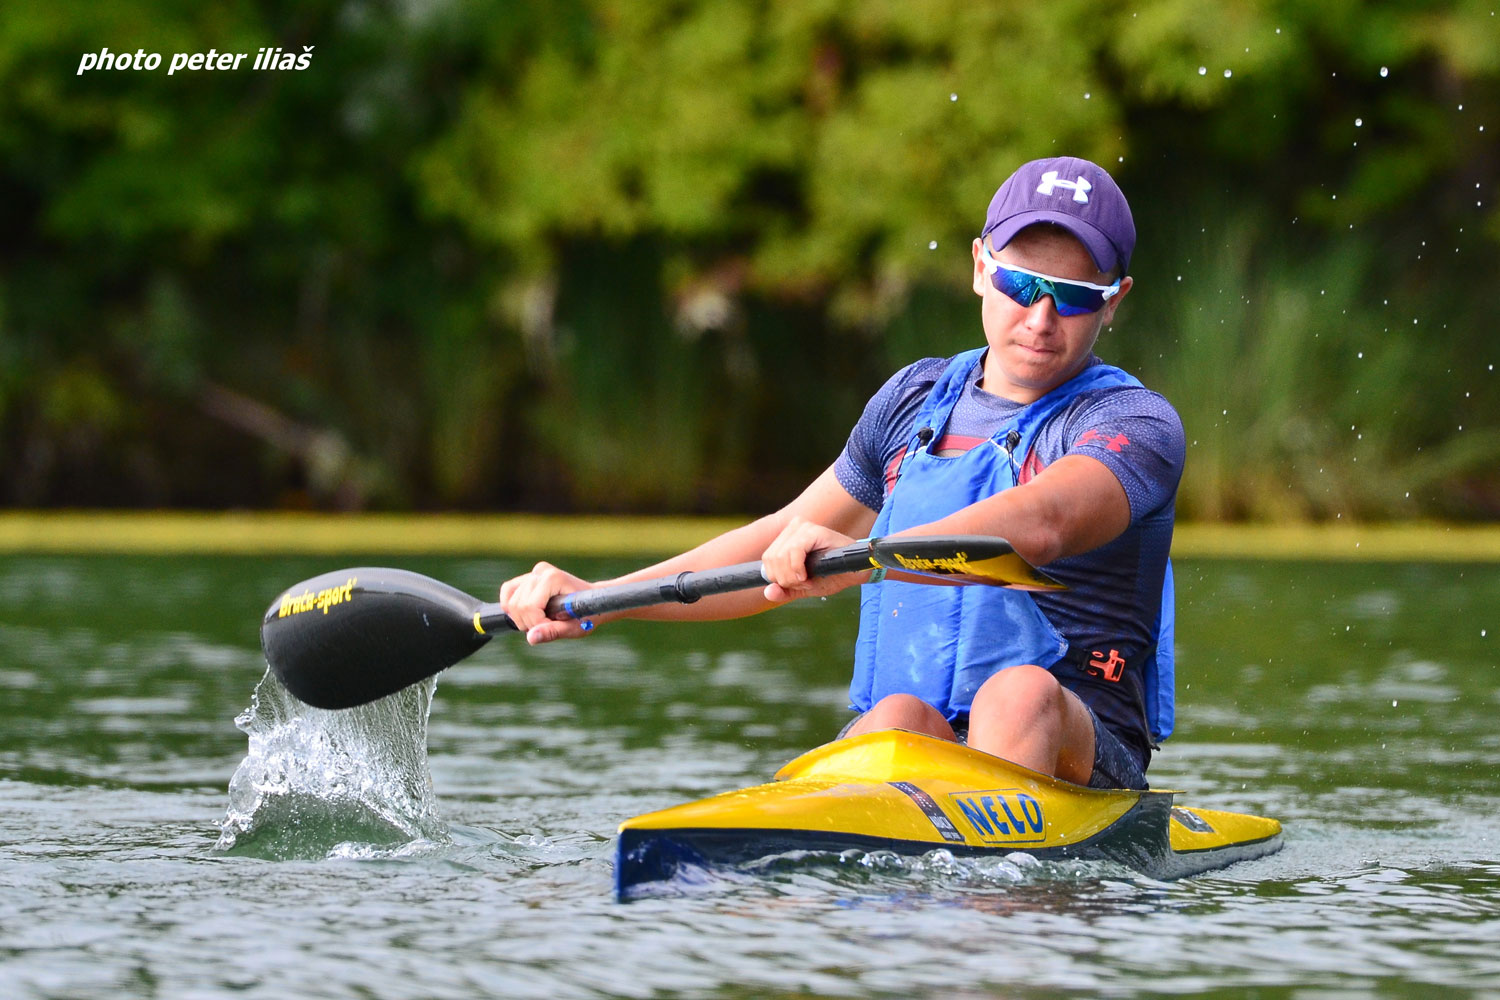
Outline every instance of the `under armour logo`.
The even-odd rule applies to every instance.
[[[1109,451],[1117,453],[1122,452],[1124,447],[1130,443],[1127,437],[1123,434],[1117,434],[1107,439],[1095,429],[1089,429],[1076,441],[1074,447],[1080,447],[1091,442],[1102,441]]]
[[[1089,200],[1088,193],[1092,188],[1091,184],[1083,175],[1078,176],[1076,182],[1058,179],[1058,171],[1053,170],[1045,172],[1042,177],[1036,192],[1048,197],[1054,193],[1055,188],[1061,188],[1073,191],[1073,201],[1082,204],[1087,204]]]

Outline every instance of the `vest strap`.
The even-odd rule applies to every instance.
[[[1108,643],[1090,647],[1078,646],[1070,643],[1069,648],[1059,657],[1059,662],[1067,662],[1084,675],[1106,683],[1117,683],[1123,678],[1125,670],[1130,663],[1145,663],[1155,656],[1158,646],[1154,643],[1128,656],[1122,656],[1118,648]],[[1146,706],[1143,682],[1136,704],[1137,709],[1145,724],[1144,728],[1152,751],[1161,749],[1155,737],[1151,718]],[[1142,674],[1143,680],[1146,674],[1143,668]]]

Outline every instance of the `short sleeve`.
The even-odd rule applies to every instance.
[[[869,508],[877,511],[883,506],[888,473],[907,447],[918,411],[947,364],[944,358],[926,358],[905,367],[893,375],[868,401],[834,467],[836,478],[851,496]]]
[[[1185,460],[1185,436],[1180,417],[1168,401],[1159,394],[1143,388],[1127,388],[1088,394],[1069,414],[1065,454],[1083,454],[1095,458],[1110,468],[1125,489],[1130,505],[1132,523],[1137,523],[1168,505],[1175,497]]]

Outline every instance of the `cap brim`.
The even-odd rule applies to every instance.
[[[1129,262],[1121,261],[1118,250],[1104,233],[1088,222],[1076,216],[1063,213],[1042,211],[1032,211],[1017,214],[1003,220],[984,235],[990,238],[993,249],[999,251],[1025,227],[1040,224],[1050,224],[1059,226],[1077,238],[1085,247],[1101,273],[1111,272],[1118,264],[1122,277]]]

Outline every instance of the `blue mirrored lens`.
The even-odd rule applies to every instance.
[[[1029,307],[1040,297],[1046,295],[1053,298],[1059,316],[1072,316],[1096,312],[1104,305],[1106,298],[1102,291],[1066,282],[1056,282],[1033,275],[1007,269],[1001,266],[992,273],[992,281],[996,289],[1024,307]]]

